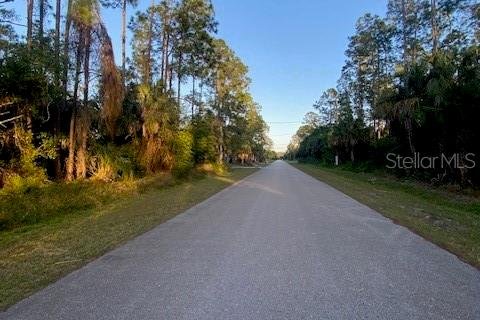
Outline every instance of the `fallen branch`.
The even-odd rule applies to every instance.
[[[24,116],[22,115],[18,115],[20,116],[16,116],[5,120],[0,121],[0,126],[4,127],[5,128],[6,128],[5,123],[7,123],[18,119]]]

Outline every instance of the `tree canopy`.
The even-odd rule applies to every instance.
[[[460,163],[450,166],[439,166],[431,170],[422,170],[418,168],[396,172],[434,181],[453,182],[465,185],[478,185],[480,181],[480,171],[478,167],[469,168],[463,163],[467,155],[474,156],[478,164],[480,129],[475,123],[479,116],[480,68],[480,51],[478,33],[478,3],[468,0],[389,0],[387,6],[387,16],[382,18],[368,13],[358,19],[355,34],[351,36],[345,53],[346,59],[337,87],[326,90],[313,106],[321,122],[312,125],[306,121],[293,138],[286,154],[287,158],[314,159],[333,165],[335,154],[343,163],[370,164],[385,167],[386,156],[390,153],[406,156],[417,154],[434,157],[444,155],[450,158],[457,154]]]
[[[107,181],[162,171],[186,172],[198,164],[213,163],[264,161],[271,143],[267,135],[268,128],[260,113],[261,108],[253,99],[249,91],[250,80],[247,67],[225,41],[216,37],[217,24],[212,3],[208,0],[153,0],[146,10],[136,12],[128,24],[132,36],[130,57],[126,57],[125,36],[127,25],[126,12],[137,1],[64,0],[65,13],[62,9],[62,0],[58,0],[54,9],[44,0],[27,0],[26,39],[17,34],[13,25],[18,22],[14,11],[3,8],[6,2],[0,2],[0,177],[0,186],[7,188],[19,186],[41,184],[48,180],[100,179]],[[122,66],[116,66],[112,42],[101,16],[101,6],[119,9],[122,13]],[[56,17],[52,24],[45,17],[51,13]]]

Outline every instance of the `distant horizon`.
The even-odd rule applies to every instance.
[[[306,0],[277,2],[272,0],[258,2],[253,0],[237,1],[212,0],[219,25],[216,37],[223,38],[248,67],[251,80],[251,92],[255,101],[262,107],[262,116],[270,128],[269,135],[273,142],[273,151],[284,152],[291,138],[301,124],[303,117],[308,111],[312,111],[312,105],[326,89],[336,86],[345,57],[344,53],[350,36],[354,33],[355,25],[358,18],[367,12],[382,16],[386,13],[387,0],[373,0],[362,2],[348,0],[330,1],[312,1]],[[121,65],[121,30],[120,9],[102,9],[102,16],[113,43],[116,62]],[[4,4],[15,9],[19,21],[25,21],[25,4],[20,2]],[[137,8],[127,7],[128,20],[136,11],[143,10],[149,5],[150,1],[139,1]],[[130,43],[132,33],[128,31],[126,44]],[[127,57],[132,49],[127,44]],[[53,16],[49,16],[48,22],[53,24]],[[25,30],[21,27],[17,27],[18,33]]]

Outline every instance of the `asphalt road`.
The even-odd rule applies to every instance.
[[[434,319],[480,319],[480,272],[450,254],[343,194],[282,162],[278,161],[184,213],[103,256],[0,314],[1,319]]]

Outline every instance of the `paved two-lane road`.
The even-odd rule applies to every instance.
[[[224,190],[208,200],[98,259],[0,314],[2,319],[258,319],[480,319],[480,272],[460,261],[454,256],[384,218],[379,214],[283,162],[277,161],[237,184]]]

